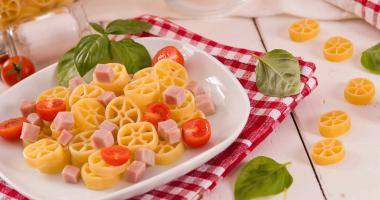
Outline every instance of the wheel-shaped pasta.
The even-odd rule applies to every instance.
[[[205,114],[201,111],[199,110],[195,110],[197,111],[193,112],[189,115],[181,116],[180,120],[178,122],[179,125],[181,126],[181,125],[189,120],[197,118],[201,118],[205,119],[206,118]]]
[[[72,112],[74,116],[75,121],[80,131],[92,130],[96,129],[99,125],[99,124],[103,122],[105,118],[104,113],[105,115],[105,110],[104,106],[95,99],[92,99],[88,98],[86,99],[82,99],[75,103],[72,108]]]
[[[47,100],[52,99],[61,99],[65,101],[66,103],[66,107],[69,108],[68,105],[69,92],[68,88],[60,86],[56,86],[58,87],[51,88],[44,91],[37,97],[37,101],[39,101],[47,99]]]
[[[27,3],[41,8],[44,8],[53,6],[57,1],[58,0],[26,0]]]
[[[108,177],[100,176],[96,174],[89,168],[89,164],[87,163],[86,163],[82,166],[81,171],[81,176],[84,183],[87,188],[95,190],[102,190],[107,189],[117,184],[120,180],[121,179],[120,176],[114,176]]]
[[[168,105],[172,115],[172,118],[178,122],[182,120],[180,119],[186,116],[189,116],[194,112],[196,107],[195,104],[195,100],[194,96],[189,90],[185,90],[185,100],[182,104],[181,106],[172,105]]]
[[[99,150],[89,156],[88,161],[89,167],[92,172],[100,176],[102,176],[111,177],[120,175],[125,172],[129,163],[128,162],[118,166],[114,166],[110,165],[104,161],[101,155],[101,151]]]
[[[163,59],[154,65],[153,69],[153,73],[159,80],[160,86],[160,90],[163,91],[169,86],[173,85],[181,87],[185,87],[187,85],[188,81],[188,75],[186,69],[180,64],[176,62],[169,59]]]
[[[137,105],[130,99],[127,97],[121,96],[116,98],[115,98],[107,105],[105,113],[106,119],[121,127],[126,124],[131,123],[139,122],[141,119],[142,115],[141,111]]]
[[[133,75],[133,80],[137,80],[143,78],[153,75],[153,67],[149,67],[145,68],[141,70],[140,70]]]
[[[156,152],[155,158],[155,162],[159,165],[168,165],[173,163],[179,159],[181,157],[185,150],[185,148],[182,142],[174,143],[176,144],[170,144],[166,141],[159,139],[157,147],[154,150],[155,154]]]
[[[59,173],[64,167],[68,161],[64,151],[62,147],[54,140],[47,138],[38,141],[27,146],[23,151],[23,155],[26,161],[31,167],[39,169],[42,173]]]
[[[158,101],[160,95],[159,84],[157,79],[153,76],[147,76],[147,77],[136,80],[131,82],[125,86],[124,91],[125,96],[129,98],[138,105],[141,110],[145,110],[146,106],[154,102]]]
[[[135,123],[131,123],[127,124],[120,128],[120,129],[117,136],[117,141],[120,146],[124,146],[128,148],[133,152],[138,148],[140,147],[144,147],[149,148],[153,150],[155,149],[158,143],[158,135],[154,126],[154,125],[148,122],[139,122]]]
[[[74,88],[74,89],[71,93],[69,99],[69,103],[70,107],[74,105],[75,103],[81,99],[88,98],[95,98],[101,95],[104,91],[103,89],[95,85],[86,84],[82,84]]]
[[[21,4],[21,0],[3,0],[1,1],[0,2],[0,21],[3,22],[7,22],[11,20],[15,19],[20,15],[22,6]]]
[[[32,6],[22,6],[21,11],[16,20],[20,22],[21,21],[27,20],[39,14],[40,12],[41,14],[41,10],[39,8]]]
[[[112,67],[114,75],[114,78],[112,82],[110,83],[104,83],[97,81],[95,74],[93,76],[93,80],[92,84],[96,85],[104,89],[105,90],[114,92],[117,96],[122,95],[123,93],[123,89],[127,83],[128,83],[130,78],[126,69],[124,65],[116,63],[110,63],[107,65],[110,65]]]
[[[91,139],[93,132],[94,131],[87,131],[83,132],[78,134],[79,135],[74,136],[72,140],[69,145],[69,149],[71,156],[71,161],[74,166],[80,167],[85,163],[88,161],[88,157],[97,150],[96,149],[92,144]]]

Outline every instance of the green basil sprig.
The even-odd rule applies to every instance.
[[[261,197],[278,194],[286,190],[292,185],[293,179],[291,175],[288,171],[286,167],[289,163],[282,164],[278,163],[272,159],[264,156],[260,156],[253,159],[248,163],[244,166],[237,178],[234,191],[235,200],[248,200],[256,198]]]
[[[109,34],[119,35],[122,34],[135,34],[151,29],[151,24],[146,22],[134,20],[123,20],[119,19],[109,23],[107,27],[103,28],[100,24],[94,23],[90,23],[90,26],[100,34],[93,34],[83,37],[76,46],[64,54],[60,59],[57,68],[56,75],[59,85],[67,85],[68,81],[79,74],[82,77],[89,73],[97,64],[114,62],[123,64],[129,73],[134,73],[143,68],[151,66],[151,58],[146,48],[142,45],[130,39],[118,41],[110,41],[108,37]]]
[[[300,76],[300,66],[296,58],[290,53],[284,50],[280,49],[275,49],[260,57],[256,57],[259,61],[256,68],[256,84],[260,92],[268,96],[281,97],[285,97],[297,94],[300,92],[301,83]]]
[[[368,70],[373,73],[380,74],[380,43],[379,43],[374,46],[368,49],[362,53],[361,58],[361,64]]]

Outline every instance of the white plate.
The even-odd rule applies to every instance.
[[[104,191],[93,191],[86,188],[83,184],[66,184],[59,175],[48,175],[40,173],[36,170],[29,167],[25,162],[22,155],[22,143],[13,143],[0,139],[0,176],[17,190],[28,197],[34,199],[68,199],[72,200],[81,199],[124,199],[143,193],[183,175],[206,162],[228,147],[238,136],[246,123],[250,110],[249,100],[244,89],[230,71],[216,59],[202,51],[190,45],[173,40],[158,38],[144,38],[136,40],[145,45],[151,55],[161,48],[167,45],[174,45],[184,54],[190,79],[201,81],[210,91],[216,103],[218,113],[208,118],[212,126],[212,136],[210,141],[204,148],[187,150],[180,160],[169,166],[156,166],[148,169],[142,181],[132,184],[123,181],[115,187]],[[0,121],[20,115],[18,108],[19,102],[23,99],[33,99],[43,90],[56,85],[54,74],[56,64],[42,70],[11,88],[0,95]]]

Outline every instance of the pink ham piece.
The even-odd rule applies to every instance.
[[[215,114],[215,106],[211,96],[207,94],[201,94],[203,95],[198,95],[195,97],[196,107],[206,115],[208,116],[209,115]]]
[[[80,170],[79,168],[72,165],[66,165],[62,171],[61,173],[63,178],[65,182],[70,183],[77,183],[79,182],[80,174]]]
[[[132,163],[127,169],[125,173],[125,179],[129,182],[135,183],[136,182],[140,180],[143,176],[146,170],[146,164],[143,162],[134,160]]]
[[[136,149],[135,154],[135,160],[138,161],[144,162],[146,165],[150,166],[154,166],[155,164],[155,152],[148,148],[144,147],[139,147],[141,148]]]
[[[96,78],[97,81],[105,83],[111,83],[113,81],[114,77],[114,75],[113,70],[111,66],[107,64],[98,64],[95,69],[94,74]]]
[[[60,134],[60,135],[57,140],[58,143],[64,146],[66,146],[70,141],[73,137],[73,136],[69,131],[65,130],[63,130]]]
[[[56,131],[69,130],[71,130],[74,126],[74,118],[72,113],[70,112],[59,112],[56,116],[53,122],[54,123],[54,127]]]
[[[25,140],[29,141],[34,142],[38,140],[40,129],[40,127],[29,123],[24,122],[22,128],[21,136],[19,137],[23,140]]]
[[[42,126],[42,122],[43,124],[42,120],[37,113],[30,113],[27,117],[26,119],[28,123],[29,122],[31,124],[39,126]]]
[[[102,129],[98,129],[100,130],[95,131],[92,136],[91,138],[93,146],[100,149],[100,148],[109,147],[113,145],[114,143],[114,139],[113,134],[109,131]]]
[[[177,123],[172,119],[168,119],[170,120],[163,121],[158,123],[158,135],[165,140],[166,140],[171,144],[175,143],[180,141],[181,137],[181,132],[177,125]]]
[[[115,93],[108,91],[106,92],[105,92],[97,97],[97,100],[102,104],[105,106],[107,106],[111,100],[115,99],[113,98],[117,98],[116,97]]]
[[[183,88],[176,86],[169,86],[163,93],[163,97],[164,103],[171,105],[175,105],[180,106],[185,100],[185,91]]]
[[[190,81],[186,87],[186,89],[190,90],[194,95],[206,94],[206,92],[202,86],[196,81]]]
[[[70,80],[69,81],[68,86],[69,84],[69,91],[71,91],[78,86],[82,84],[85,84],[85,81],[79,76],[77,76],[75,77]]]
[[[108,131],[114,134],[117,132],[118,128],[119,127],[115,124],[108,120],[104,120],[99,126],[100,129],[103,129]]]
[[[20,110],[23,116],[26,117],[31,113],[35,112],[35,108],[36,104],[34,101],[22,101],[20,105]]]

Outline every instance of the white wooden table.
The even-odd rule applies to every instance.
[[[379,199],[380,193],[380,169],[380,135],[378,121],[380,121],[380,99],[379,94],[370,106],[353,106],[344,101],[343,90],[348,80],[354,77],[369,77],[377,86],[380,80],[380,76],[370,74],[362,68],[359,61],[361,51],[380,41],[380,32],[359,20],[352,20],[335,22],[331,21],[320,21],[321,33],[316,39],[305,43],[295,43],[289,40],[287,33],[287,26],[297,18],[286,16],[275,16],[254,19],[232,18],[200,20],[173,20],[177,23],[195,32],[219,42],[234,46],[263,51],[279,48],[287,49],[295,55],[300,56],[309,61],[313,61],[317,66],[317,76],[319,80],[319,86],[313,93],[299,105],[295,112],[290,116],[263,142],[229,175],[219,183],[215,190],[205,194],[204,199],[221,199],[226,200],[233,199],[234,182],[239,171],[244,164],[254,157],[260,155],[269,156],[280,162],[289,162],[293,163],[288,167],[294,179],[293,185],[287,192],[287,199],[293,200],[346,199],[363,199],[368,200]],[[342,109],[349,113],[352,120],[352,129],[348,134],[339,138],[345,144],[347,152],[346,159],[337,165],[322,167],[313,164],[310,160],[308,153],[312,144],[317,141],[323,139],[319,134],[317,128],[318,117],[323,113],[333,109]],[[330,63],[322,58],[322,48],[323,42],[333,35],[341,35],[351,39],[355,47],[355,55],[347,61],[340,63]],[[111,12],[113,6],[103,1],[85,1],[89,20],[97,20],[100,7],[107,6],[107,12]],[[132,17],[128,15],[127,6],[125,12],[111,13],[121,18]],[[264,199],[284,199],[283,194]],[[0,91],[6,89],[0,83]]]

